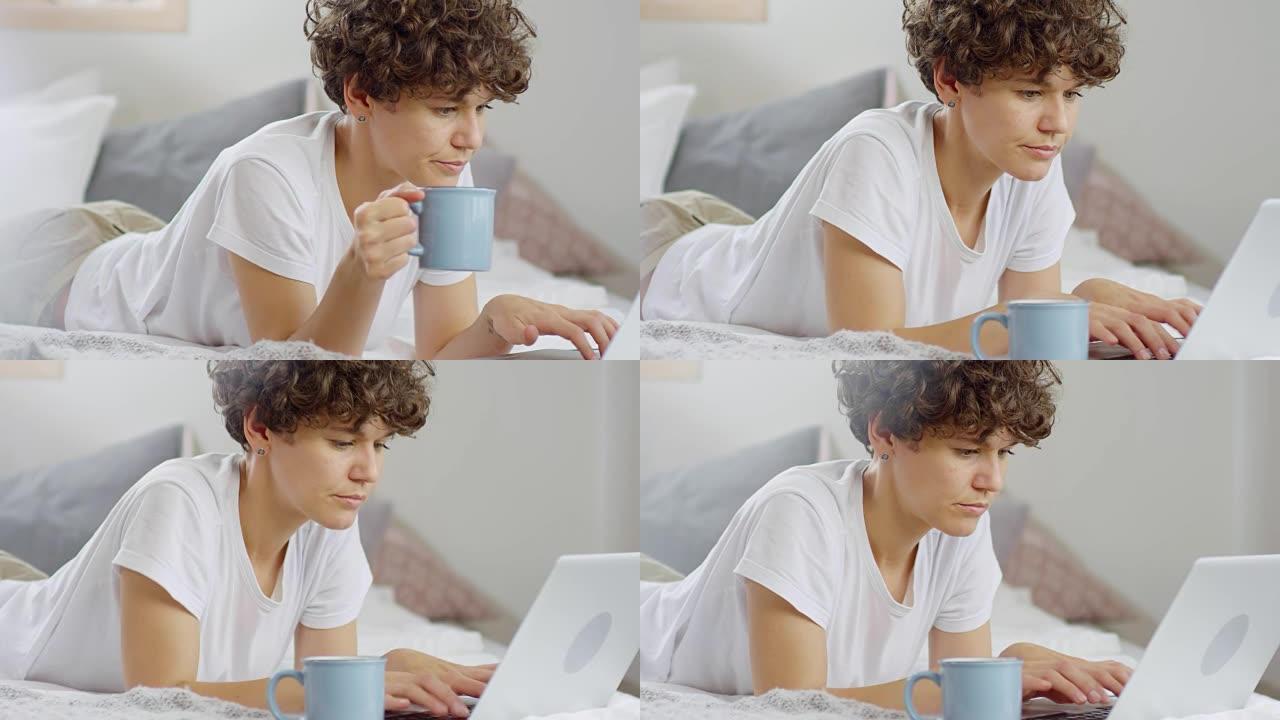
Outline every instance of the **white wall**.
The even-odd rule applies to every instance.
[[[1194,560],[1204,555],[1280,553],[1280,533],[1273,519],[1280,497],[1276,474],[1280,456],[1274,440],[1280,432],[1280,365],[1265,363],[1068,363],[1063,366],[1064,380],[1055,430],[1039,450],[1021,448],[1010,461],[1005,491],[1031,504],[1033,515],[1049,527],[1094,571],[1154,619],[1162,617]],[[821,424],[829,428],[847,454],[866,456],[836,410],[835,385],[828,362],[720,362],[701,363],[701,379],[692,383],[648,382],[641,384],[641,476],[711,458],[806,425]],[[1268,679],[1280,684],[1280,662]]]
[[[439,363],[429,422],[415,439],[399,438],[389,452],[378,494],[393,501],[397,512],[453,566],[513,613],[524,613],[556,557],[563,553],[628,551],[637,548],[635,433],[635,369],[634,363],[508,363],[471,361]],[[0,380],[0,475],[72,457],[174,422],[189,423],[205,451],[236,452],[213,408],[203,362],[133,361],[69,361],[62,380]]]
[[[638,10],[619,14],[616,3],[591,0],[524,0],[523,6],[539,30],[534,53],[534,82],[517,105],[499,106],[491,117],[489,138],[519,159],[522,168],[546,187],[583,226],[628,258],[638,259],[635,192],[638,162],[634,147],[638,133],[634,79]],[[0,94],[36,86],[91,65],[102,69],[106,91],[119,96],[120,103],[112,122],[118,126],[170,118],[211,107],[296,77],[311,76],[308,44],[303,34],[304,4],[303,0],[190,0],[189,30],[185,33],[123,33],[0,29],[0,49],[20,62],[22,70],[0,69]]]
[[[1237,244],[1263,199],[1280,196],[1280,135],[1274,132],[1274,117],[1280,116],[1280,94],[1273,92],[1274,28],[1280,25],[1280,4],[1270,0],[1235,0],[1229,3],[1207,3],[1202,0],[1119,0],[1131,17],[1123,73],[1110,86],[1087,95],[1078,127],[1078,139],[1099,145],[1100,157],[1118,169],[1165,215],[1214,255],[1225,260]],[[784,98],[875,66],[894,66],[907,99],[930,97],[907,60],[901,25],[902,4],[896,0],[772,0],[767,24],[645,22],[640,30],[640,54],[643,62],[674,56],[681,60],[685,79],[699,85],[695,114],[747,108],[767,100]]]

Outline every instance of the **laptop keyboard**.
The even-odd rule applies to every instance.
[[[1056,720],[1060,718],[1072,720],[1103,720],[1109,717],[1112,710],[1112,706],[1096,708],[1080,712],[1063,712],[1058,714],[1037,716],[1037,720]]]

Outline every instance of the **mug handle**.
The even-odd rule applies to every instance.
[[[424,200],[415,202],[409,204],[412,213],[420,217],[424,209],[425,197]],[[416,244],[408,250],[408,255],[415,257],[421,257],[425,252],[425,248],[420,244]]]
[[[1008,315],[1004,313],[994,312],[986,312],[976,317],[972,325],[971,332],[971,344],[973,352],[977,359],[982,360],[989,360],[993,359],[982,354],[979,343],[979,338],[981,329],[986,322],[993,321],[998,322],[1008,330]]]
[[[304,684],[304,673],[300,671],[292,669],[278,671],[270,679],[267,688],[267,698],[270,711],[276,720],[301,720],[302,716],[292,715],[286,715],[281,712],[276,702],[275,691],[280,680],[288,677],[292,677],[297,680],[300,684]]]
[[[906,711],[909,717],[913,720],[922,720],[915,709],[912,700],[912,694],[914,686],[918,681],[925,680],[931,681],[938,685],[941,690],[942,686],[942,676],[936,672],[927,671],[914,674],[907,681],[904,692],[904,702]]]

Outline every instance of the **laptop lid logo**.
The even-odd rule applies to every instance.
[[[1210,644],[1202,661],[1201,670],[1203,675],[1210,676],[1220,671],[1240,649],[1247,634],[1249,626],[1249,620],[1247,615],[1239,615],[1227,622]]]
[[[569,674],[574,674],[586,667],[602,648],[609,634],[612,624],[612,617],[610,613],[604,612],[597,615],[584,626],[570,645],[564,661],[564,673]]]

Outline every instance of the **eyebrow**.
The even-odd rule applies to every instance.
[[[364,437],[363,427],[358,427],[351,425],[344,425],[342,426],[336,426],[331,429]],[[395,435],[396,431],[387,431],[380,439],[386,439]]]

